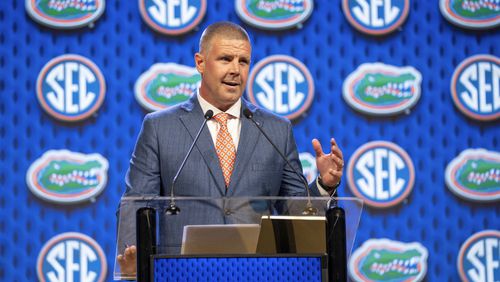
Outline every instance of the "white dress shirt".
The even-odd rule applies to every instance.
[[[224,113],[231,115],[227,122],[227,126],[235,147],[236,152],[238,148],[239,139],[241,128],[241,122],[240,118],[241,110],[241,103],[242,105],[241,98]],[[198,89],[197,93],[197,97],[203,113],[205,113],[209,110],[212,110],[214,114],[213,116],[223,112],[208,102],[200,95]],[[215,146],[216,142],[217,134],[220,128],[219,123],[214,119],[210,119],[207,123],[208,128]]]

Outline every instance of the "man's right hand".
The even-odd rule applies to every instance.
[[[131,245],[133,246],[128,246],[124,251],[124,255],[120,254],[117,256],[117,260],[119,264],[121,276],[125,278],[131,278],[136,279],[136,266],[137,262],[136,255],[137,251],[135,245]]]

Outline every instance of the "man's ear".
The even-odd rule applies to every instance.
[[[202,75],[203,75],[205,67],[205,63],[204,56],[200,53],[196,53],[194,57],[196,68],[198,72]]]

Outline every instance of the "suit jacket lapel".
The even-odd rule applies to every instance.
[[[225,184],[222,171],[220,167],[218,159],[213,142],[213,141],[207,126],[205,126],[201,133],[199,138],[195,146],[202,156],[206,165],[215,181],[218,189],[221,193],[221,196],[225,194]],[[182,123],[191,136],[193,141],[199,129],[204,120],[202,111],[199,105],[196,94],[194,94],[187,103],[183,104],[182,108],[187,112],[179,116]],[[214,194],[209,196],[215,196]]]
[[[260,135],[260,132],[253,123],[242,114],[240,115],[241,123],[241,129],[238,147],[236,157],[235,164],[231,178],[231,181],[227,193],[228,196],[234,195],[237,189],[239,181],[244,176],[243,174],[247,169],[248,164],[255,149],[258,140]],[[256,107],[248,102],[242,99],[242,109],[247,108],[255,114]],[[264,121],[254,115],[254,119],[260,124],[262,125]]]

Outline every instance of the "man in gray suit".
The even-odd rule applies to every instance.
[[[292,125],[288,120],[256,107],[242,98],[247,81],[251,59],[251,45],[248,35],[244,29],[238,25],[227,22],[218,22],[207,27],[200,38],[199,51],[194,56],[196,67],[202,77],[201,86],[189,101],[169,109],[152,113],[146,116],[133,153],[126,179],[127,188],[124,196],[170,196],[171,183],[197,132],[204,120],[204,114],[211,109],[214,117],[208,121],[176,182],[175,196],[234,197],[261,196],[306,196],[303,182],[286,163],[250,119],[244,116],[242,112],[250,113],[287,159],[296,171],[302,171],[292,130]],[[314,139],[312,144],[316,154],[316,162],[320,177],[310,185],[311,195],[328,195],[339,185],[344,164],[342,154],[334,139],[331,138],[331,153],[324,153],[318,140]],[[203,222],[212,223],[228,223],[227,218],[219,212],[217,216],[207,207],[197,209],[192,216]],[[124,255],[118,255],[118,261],[124,271],[129,263],[135,265],[135,246],[125,248]]]

